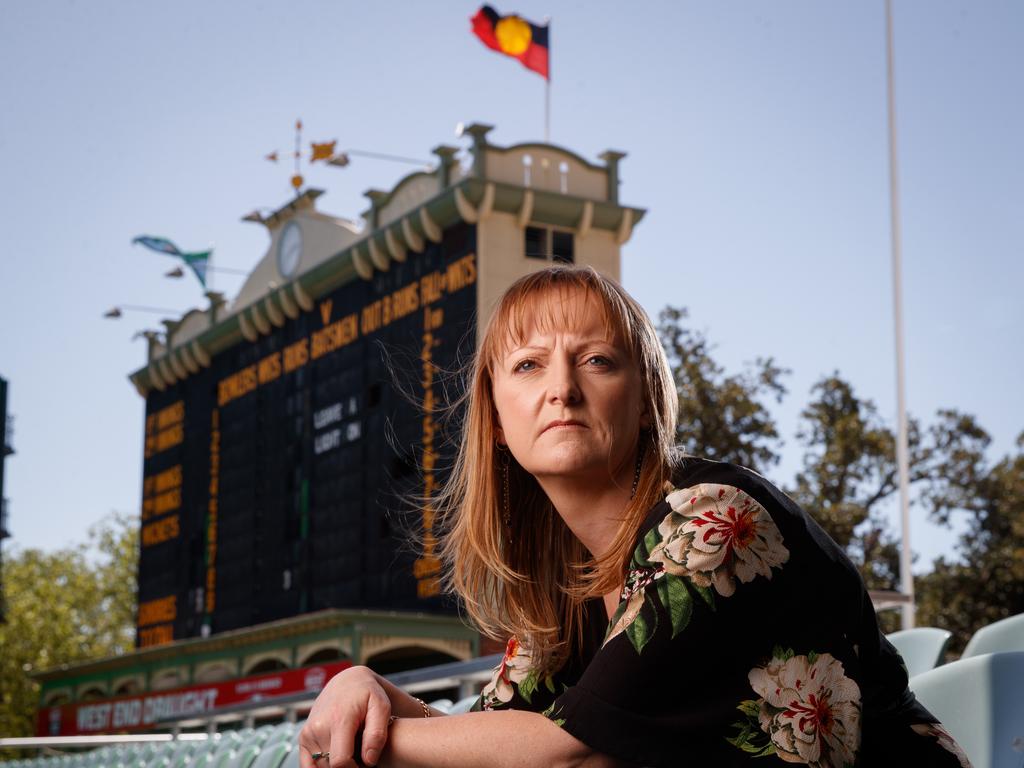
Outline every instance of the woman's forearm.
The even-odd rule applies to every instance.
[[[399,688],[381,676],[377,675],[379,683],[386,693],[391,703],[392,715],[401,718],[425,718],[424,705],[421,699],[415,697]],[[440,717],[446,715],[447,713],[429,706],[430,717]]]
[[[441,718],[400,718],[391,725],[388,741],[380,762],[382,768],[517,768],[524,766],[542,766],[554,768],[611,768],[619,763],[594,751],[546,718],[536,713],[517,711],[475,712]]]

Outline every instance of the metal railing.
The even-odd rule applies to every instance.
[[[152,728],[170,732],[127,735],[62,736],[0,738],[0,747],[48,749],[64,747],[99,747],[123,743],[182,740],[202,740],[216,733],[219,726],[229,723],[252,727],[256,720],[270,720],[276,718],[296,723],[300,713],[307,713],[319,692],[311,691],[294,694],[257,699],[213,710],[200,717],[160,720]],[[473,695],[482,683],[490,679],[493,670],[502,659],[501,653],[488,656],[400,672],[385,676],[389,681],[406,692],[413,693],[456,688],[460,698]],[[204,732],[183,733],[183,729],[203,729]]]

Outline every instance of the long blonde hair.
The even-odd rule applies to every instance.
[[[541,671],[552,672],[561,666],[582,638],[582,607],[584,599],[604,595],[620,586],[639,522],[657,499],[669,474],[674,441],[678,401],[673,377],[654,327],[642,308],[620,285],[589,268],[557,266],[531,273],[512,284],[502,297],[488,323],[472,366],[465,396],[461,440],[449,480],[434,502],[443,522],[442,557],[446,565],[446,588],[460,596],[470,619],[484,635],[502,641],[514,635],[531,650],[533,662]],[[604,310],[607,336],[621,341],[639,368],[651,428],[641,434],[642,465],[636,493],[628,504],[610,549],[599,558],[592,557],[566,526],[538,484],[497,441],[493,381],[494,366],[510,339],[520,343],[533,322],[543,322],[536,310],[551,298],[579,292]],[[502,462],[508,462],[511,532],[507,529],[504,517]],[[565,315],[547,322],[572,322]]]

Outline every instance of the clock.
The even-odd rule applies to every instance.
[[[289,279],[295,275],[301,261],[303,246],[303,241],[301,228],[296,222],[292,221],[285,226],[278,240],[277,257],[277,267],[280,274],[284,279]]]

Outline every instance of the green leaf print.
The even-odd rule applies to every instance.
[[[776,748],[770,738],[760,727],[758,717],[760,710],[760,703],[756,700],[744,700],[736,708],[745,715],[745,719],[731,725],[739,731],[735,736],[724,738],[728,743],[756,757],[762,757],[776,754]]]
[[[634,553],[634,560],[637,567],[649,567],[651,564],[648,558],[650,552],[662,541],[656,527],[648,531],[640,545],[638,545]]]
[[[674,638],[687,627],[690,621],[693,610],[693,599],[684,579],[670,574],[666,575],[656,582],[658,595],[666,609],[670,617],[672,629],[671,637]]]
[[[519,692],[521,696],[527,703],[531,703],[531,697],[538,687],[539,679],[539,673],[535,670],[531,670],[528,674],[518,685]]]
[[[653,625],[649,627],[641,611],[625,630],[625,633],[633,645],[639,655],[657,630],[657,611],[650,612],[653,619]]]
[[[714,593],[710,587],[705,587],[696,585],[690,582],[690,588],[700,596],[710,609],[715,610],[716,607]]]
[[[793,649],[785,649],[777,645],[773,647],[772,656],[775,659],[783,661],[787,661],[795,656],[795,653]]]
[[[566,721],[565,718],[560,718],[556,716],[562,713],[560,709],[557,705],[557,701],[542,712],[541,715],[553,721],[557,726],[562,727]]]

